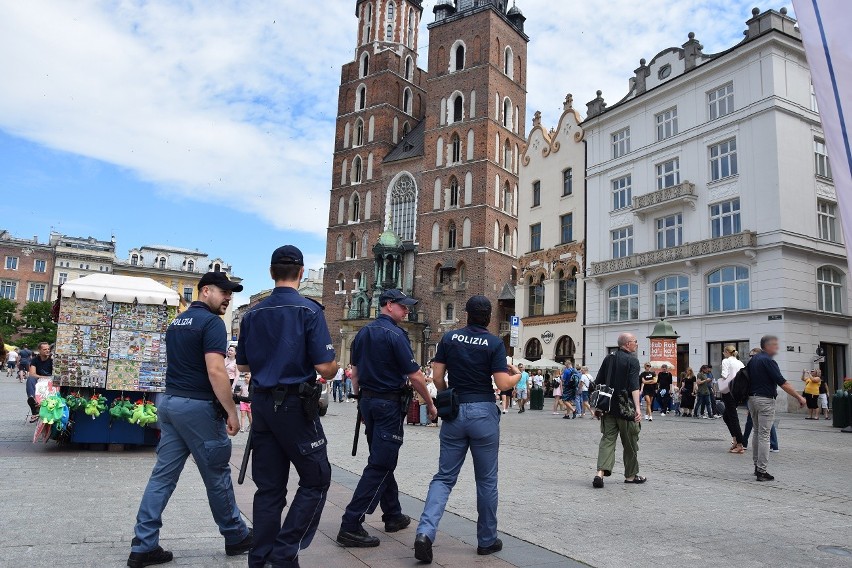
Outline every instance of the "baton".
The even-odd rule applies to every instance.
[[[249,458],[251,454],[252,450],[252,436],[253,432],[250,427],[246,445],[239,472],[238,480],[238,484],[242,485],[244,481],[246,474]]]
[[[358,447],[360,434],[360,427],[362,419],[362,416],[360,408],[360,403],[358,403],[358,408],[356,418],[356,424],[353,442],[352,455],[354,458],[357,454]]]

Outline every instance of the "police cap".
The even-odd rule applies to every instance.
[[[226,291],[239,292],[243,292],[243,286],[237,282],[232,281],[228,279],[224,272],[208,272],[202,276],[197,286],[199,290],[208,285],[212,285]]]
[[[470,314],[490,315],[492,310],[492,305],[489,299],[482,295],[474,295],[466,303],[465,311]]]
[[[406,306],[412,306],[417,305],[418,301],[406,295],[398,289],[391,289],[382,293],[379,300],[380,305],[384,306],[390,303],[397,303]]]
[[[276,249],[273,253],[271,259],[271,265],[291,265],[304,266],[304,260],[302,252],[296,247],[292,245],[285,245]]]

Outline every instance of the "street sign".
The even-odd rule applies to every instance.
[[[520,318],[517,316],[510,316],[510,347],[517,347],[519,343],[519,336]]]
[[[816,364],[820,364],[825,362],[825,357],[823,356],[819,356],[821,357],[815,357],[813,361]]]
[[[520,317],[518,316],[511,316],[510,319],[510,326],[515,327],[519,327],[520,323]]]

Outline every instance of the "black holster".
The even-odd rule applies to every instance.
[[[407,385],[402,388],[400,401],[401,403],[401,414],[405,416],[412,401],[414,396],[414,392],[412,386]]]
[[[301,403],[303,412],[308,420],[313,421],[319,417],[319,401],[322,390],[322,385],[312,382],[299,384],[299,396]]]

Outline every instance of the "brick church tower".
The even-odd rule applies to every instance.
[[[323,301],[329,326],[341,360],[348,363],[349,347],[357,331],[377,315],[379,294],[386,288],[398,287],[422,301],[405,325],[418,358],[426,361],[443,333],[464,323],[464,303],[471,294],[484,293],[495,304],[492,332],[514,312],[513,264],[518,252],[517,207],[517,171],[524,130],[527,37],[523,32],[524,17],[516,7],[506,11],[505,0],[445,0],[434,7],[435,21],[430,26],[429,65],[431,76],[417,66],[418,31],[423,10],[421,0],[357,0],[355,9],[358,22],[355,58],[342,67],[334,155]]]
[[[485,294],[494,304],[491,332],[505,335],[508,316],[514,314],[514,263],[519,251],[517,217],[519,156],[525,137],[527,36],[523,33],[524,17],[516,7],[507,12],[503,0],[458,0],[456,4],[439,2],[434,8],[436,20],[429,25],[429,71],[422,185],[422,193],[433,198],[420,198],[418,240],[420,245],[416,265],[418,293],[433,331],[433,339],[465,323],[464,304],[472,294]]]

